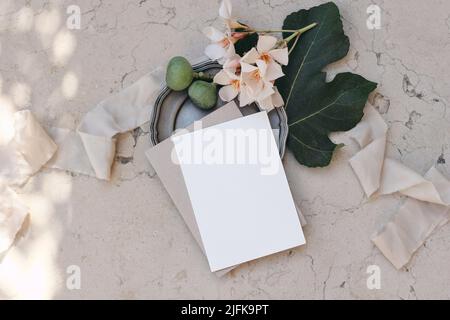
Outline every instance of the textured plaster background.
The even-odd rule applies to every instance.
[[[121,138],[112,182],[108,183],[91,178],[59,171],[43,170],[19,192],[30,207],[31,216],[16,244],[0,262],[0,298],[262,298],[302,298],[323,299],[384,298],[403,299],[450,298],[450,225],[442,226],[419,250],[407,267],[397,272],[370,242],[369,235],[400,206],[404,199],[399,196],[386,196],[371,202],[366,199],[347,162],[354,150],[348,146],[340,150],[327,169],[310,169],[300,166],[289,153],[284,161],[294,197],[308,219],[306,246],[246,264],[221,279],[210,273],[206,262],[158,178],[149,166],[142,153],[149,145],[148,130],[145,126]],[[218,0],[72,0],[68,1],[0,0],[0,98],[4,106],[17,109],[30,108],[44,124],[75,128],[85,113],[106,96],[118,91],[173,55],[200,56],[207,42],[200,32],[205,25],[221,25],[217,16]],[[450,178],[450,78],[449,71],[450,43],[450,2],[437,0],[357,1],[336,1],[341,11],[345,30],[351,41],[349,56],[329,69],[333,72],[351,70],[379,83],[378,91],[369,98],[389,124],[388,153],[422,174],[433,164]],[[323,1],[234,0],[234,10],[242,21],[259,28],[279,28],[287,13],[318,4]],[[381,7],[381,30],[370,30],[366,27],[367,7],[373,3]],[[81,269],[81,290],[66,289],[66,268],[77,264]],[[81,30],[66,29],[67,7],[74,4],[81,8]],[[368,290],[366,268],[374,263],[381,269],[381,290]]]

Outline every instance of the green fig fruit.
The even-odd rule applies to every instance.
[[[197,106],[202,109],[207,110],[212,108],[216,105],[217,99],[217,91],[216,84],[207,82],[202,80],[195,80],[191,85],[188,90],[188,94],[192,102]]]
[[[166,83],[169,88],[175,91],[181,91],[189,87],[192,82],[194,74],[192,66],[186,58],[180,56],[176,56],[171,59],[168,64],[166,72]]]

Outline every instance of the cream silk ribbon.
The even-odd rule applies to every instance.
[[[409,197],[390,221],[372,236],[372,240],[390,262],[398,269],[404,266],[410,259],[412,255],[424,242],[433,230],[447,222],[450,216],[450,183],[434,166],[423,176],[417,173],[396,160],[385,157],[386,142],[388,128],[382,117],[371,105],[365,107],[363,120],[354,128],[347,132],[348,136],[356,141],[361,149],[349,161],[367,196],[371,197],[390,194],[398,192]]]
[[[58,128],[48,128],[48,132],[57,144],[59,149],[56,155],[47,165],[48,167],[61,169],[93,176],[105,180],[110,180],[111,174],[111,168],[115,157],[116,139],[117,134],[130,131],[142,125],[150,120],[151,112],[157,97],[164,85],[164,68],[158,68],[142,77],[132,85],[99,103],[96,107],[87,113],[76,131]]]
[[[28,212],[25,204],[21,202],[13,188],[23,184],[43,166],[61,169],[93,176],[100,179],[109,180],[111,176],[111,167],[115,158],[116,134],[127,132],[136,128],[149,121],[155,101],[164,84],[164,73],[162,68],[157,68],[127,88],[101,102],[97,106],[87,113],[76,131],[51,127],[43,129],[29,110],[21,111],[11,114],[7,122],[2,113],[0,149],[0,254],[9,248],[21,226]]]
[[[17,232],[19,231],[28,212],[28,208],[19,198],[13,187],[21,186],[49,160],[55,153],[57,146],[40,125],[29,110],[25,110],[12,113],[6,113],[2,114],[2,121],[0,131],[2,138],[0,142],[0,254],[7,250],[12,243]]]

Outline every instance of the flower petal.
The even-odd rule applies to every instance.
[[[273,97],[269,96],[264,99],[259,100],[257,101],[258,103],[259,108],[267,111],[267,112],[271,111],[274,107],[273,103],[272,98]]]
[[[265,81],[264,80],[263,86],[258,95],[257,100],[262,100],[270,96],[275,92],[273,88],[273,84],[271,82]]]
[[[230,0],[223,0],[219,8],[219,16],[225,19],[230,19],[232,18],[231,13],[232,15],[232,6]]]
[[[230,41],[227,46],[224,48],[225,52],[224,51],[223,57],[222,57],[216,61],[220,62],[219,63],[223,65],[228,59],[232,57],[236,54],[234,46]]]
[[[275,45],[278,39],[272,36],[259,36],[258,42],[257,45],[257,49],[260,54],[267,52],[272,49]]]
[[[275,49],[269,51],[269,55],[275,60],[278,62],[283,65],[287,65],[289,60],[288,49],[286,46],[285,48]]]
[[[232,80],[239,80],[240,82],[241,78],[240,75],[236,75],[236,73],[231,70],[225,69],[225,71],[228,75],[228,77]]]
[[[245,89],[247,95],[252,98],[252,101],[256,100],[263,89],[264,88],[264,84],[262,80],[248,80],[250,81],[245,81],[241,83],[241,91],[245,91],[243,90]]]
[[[249,64],[254,64],[259,57],[259,54],[255,48],[254,47],[246,53],[241,59],[242,62]]]
[[[228,74],[225,70],[221,70],[214,76],[213,81],[213,82],[218,84],[221,85],[229,85],[231,80]]]
[[[223,68],[235,73],[237,69],[240,65],[240,61],[241,57],[239,55],[235,54],[234,54],[225,61],[223,65]]]
[[[262,60],[258,59],[256,62],[256,64],[259,70],[261,77],[265,78],[268,67],[268,65]]]
[[[285,75],[284,74],[280,65],[277,63],[273,61],[267,65],[267,70],[264,76],[265,80],[269,81],[273,81]]]
[[[209,26],[205,28],[204,27],[203,32],[207,38],[208,37],[211,41],[215,42],[219,42],[226,38],[226,35],[222,32],[213,27]]]
[[[230,85],[222,87],[219,91],[219,97],[224,101],[228,102],[232,100],[237,96],[239,92],[234,86]]]
[[[241,62],[241,72],[244,73],[250,73],[256,70],[258,70],[258,68],[257,67],[247,63]]]
[[[226,58],[231,58],[235,56],[236,55],[235,48],[233,42],[230,41],[230,42],[227,47],[226,50]]]
[[[223,58],[226,53],[226,49],[219,45],[219,44],[214,43],[212,44],[211,44],[206,47],[204,52],[206,56],[207,56],[212,60],[217,60]]]
[[[241,86],[241,90],[239,96],[239,103],[240,107],[243,107],[255,101],[255,99],[250,93],[247,89],[248,89],[245,85],[243,86]]]
[[[276,86],[273,87],[273,88],[275,92],[271,96],[274,107],[281,107],[285,104],[284,103],[283,99]]]

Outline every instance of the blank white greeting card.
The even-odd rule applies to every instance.
[[[216,271],[258,258],[304,244],[305,240],[296,210],[266,112],[261,112],[189,133],[172,137],[175,146],[173,158],[179,162],[194,212],[211,271]]]

